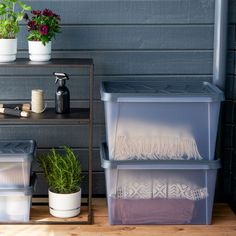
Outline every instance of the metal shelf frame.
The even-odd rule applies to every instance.
[[[47,109],[44,113],[40,114],[32,114],[32,116],[28,118],[17,118],[4,115],[0,115],[0,124],[5,125],[5,124],[10,125],[12,124],[17,125],[63,125],[68,124],[73,125],[86,124],[89,126],[88,133],[89,131],[88,139],[89,149],[88,158],[88,191],[87,202],[81,204],[87,206],[87,221],[47,221],[35,221],[31,220],[28,222],[0,222],[0,224],[19,224],[46,225],[71,224],[75,225],[80,224],[93,224],[92,199],[92,163],[93,133],[93,91],[94,69],[93,59],[88,59],[66,58],[64,59],[53,59],[47,62],[33,62],[26,59],[17,59],[16,61],[9,63],[0,63],[0,67],[11,68],[54,68],[64,67],[69,68],[76,68],[80,69],[83,68],[88,69],[89,81],[89,108],[79,108],[71,109],[71,114],[59,115],[55,114],[52,109]],[[45,203],[39,203],[34,203],[34,205],[45,205]]]

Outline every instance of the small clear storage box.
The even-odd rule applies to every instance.
[[[109,154],[109,158],[116,160],[120,160],[135,159],[140,160],[145,159],[154,160],[203,160],[213,160],[214,158],[220,107],[221,102],[224,98],[223,92],[213,85],[207,82],[179,81],[173,80],[157,81],[108,81],[102,83],[100,91],[102,101],[104,101],[105,112],[106,132]]]
[[[30,210],[32,202],[32,194],[34,190],[36,178],[35,174],[31,176],[30,186],[25,187],[13,188],[4,189],[0,189],[0,222],[28,222],[30,218]]]
[[[220,166],[219,160],[185,161],[186,160],[176,161],[172,160],[166,161],[145,161],[129,160],[119,161],[109,160],[107,147],[104,142],[101,148],[101,164],[105,171],[108,208],[109,220],[110,224],[179,224],[211,224],[217,171]]]
[[[31,171],[31,164],[36,152],[36,145],[35,141],[31,140],[1,140],[0,143],[0,189],[4,188],[10,188],[27,187],[29,186]]]

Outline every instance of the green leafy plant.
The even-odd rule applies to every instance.
[[[43,11],[39,10],[34,10],[30,13],[32,13],[32,17],[31,18],[27,15],[26,14],[25,18],[28,22],[27,24],[29,33],[28,38],[29,41],[40,41],[45,45],[55,37],[57,33],[60,33],[60,26],[59,24],[60,20],[60,16],[56,14],[52,11],[46,8]]]
[[[39,163],[44,172],[49,185],[49,189],[53,192],[58,193],[73,193],[78,191],[80,187],[81,181],[81,166],[77,158],[73,152],[71,148],[64,146],[65,154],[59,154],[54,148],[47,154],[39,157]]]
[[[0,5],[0,38],[7,39],[17,38],[16,37],[16,36],[19,31],[19,24],[18,24],[23,18],[25,10],[26,11],[27,11],[31,10],[31,6],[28,6],[21,1],[19,0],[1,0]],[[17,11],[16,8],[20,9],[22,10]]]

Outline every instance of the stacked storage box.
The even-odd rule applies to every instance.
[[[211,224],[211,219],[217,170],[220,166],[219,160],[214,160],[214,155],[220,107],[220,103],[223,99],[223,93],[214,86],[206,82],[162,82],[156,81],[148,82],[135,81],[131,82],[103,82],[101,88],[101,95],[105,108],[107,146],[103,144],[101,150],[101,159],[102,165],[105,171],[110,224]]]
[[[31,182],[31,165],[34,155],[35,157],[36,145],[33,140],[4,140],[0,142],[0,222],[9,222],[22,221],[24,222],[29,221],[30,210],[33,187]]]

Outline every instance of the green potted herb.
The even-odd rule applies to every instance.
[[[53,38],[55,38],[56,34],[60,32],[60,16],[55,13],[49,9],[45,8],[43,11],[39,10],[34,10],[31,12],[33,16],[29,17],[28,14],[25,18],[27,22],[28,31],[29,33],[28,38],[29,54],[30,60],[35,61],[47,61],[51,59],[51,42]]]
[[[18,0],[1,0],[0,5],[0,62],[10,62],[15,60],[16,59],[17,47],[17,35],[20,29],[19,28],[19,21],[23,20],[24,12],[32,9],[31,8],[31,7],[24,4],[22,1]],[[15,9],[20,9],[19,11]]]
[[[72,149],[64,146],[64,154],[60,154],[57,150],[53,149],[47,154],[39,157],[39,163],[44,172],[46,178],[49,186],[49,191],[48,189],[49,197],[49,207],[50,213],[54,216],[64,218],[77,216],[80,212],[81,200],[81,190],[80,186],[81,182],[81,166],[77,158],[73,152]]]

